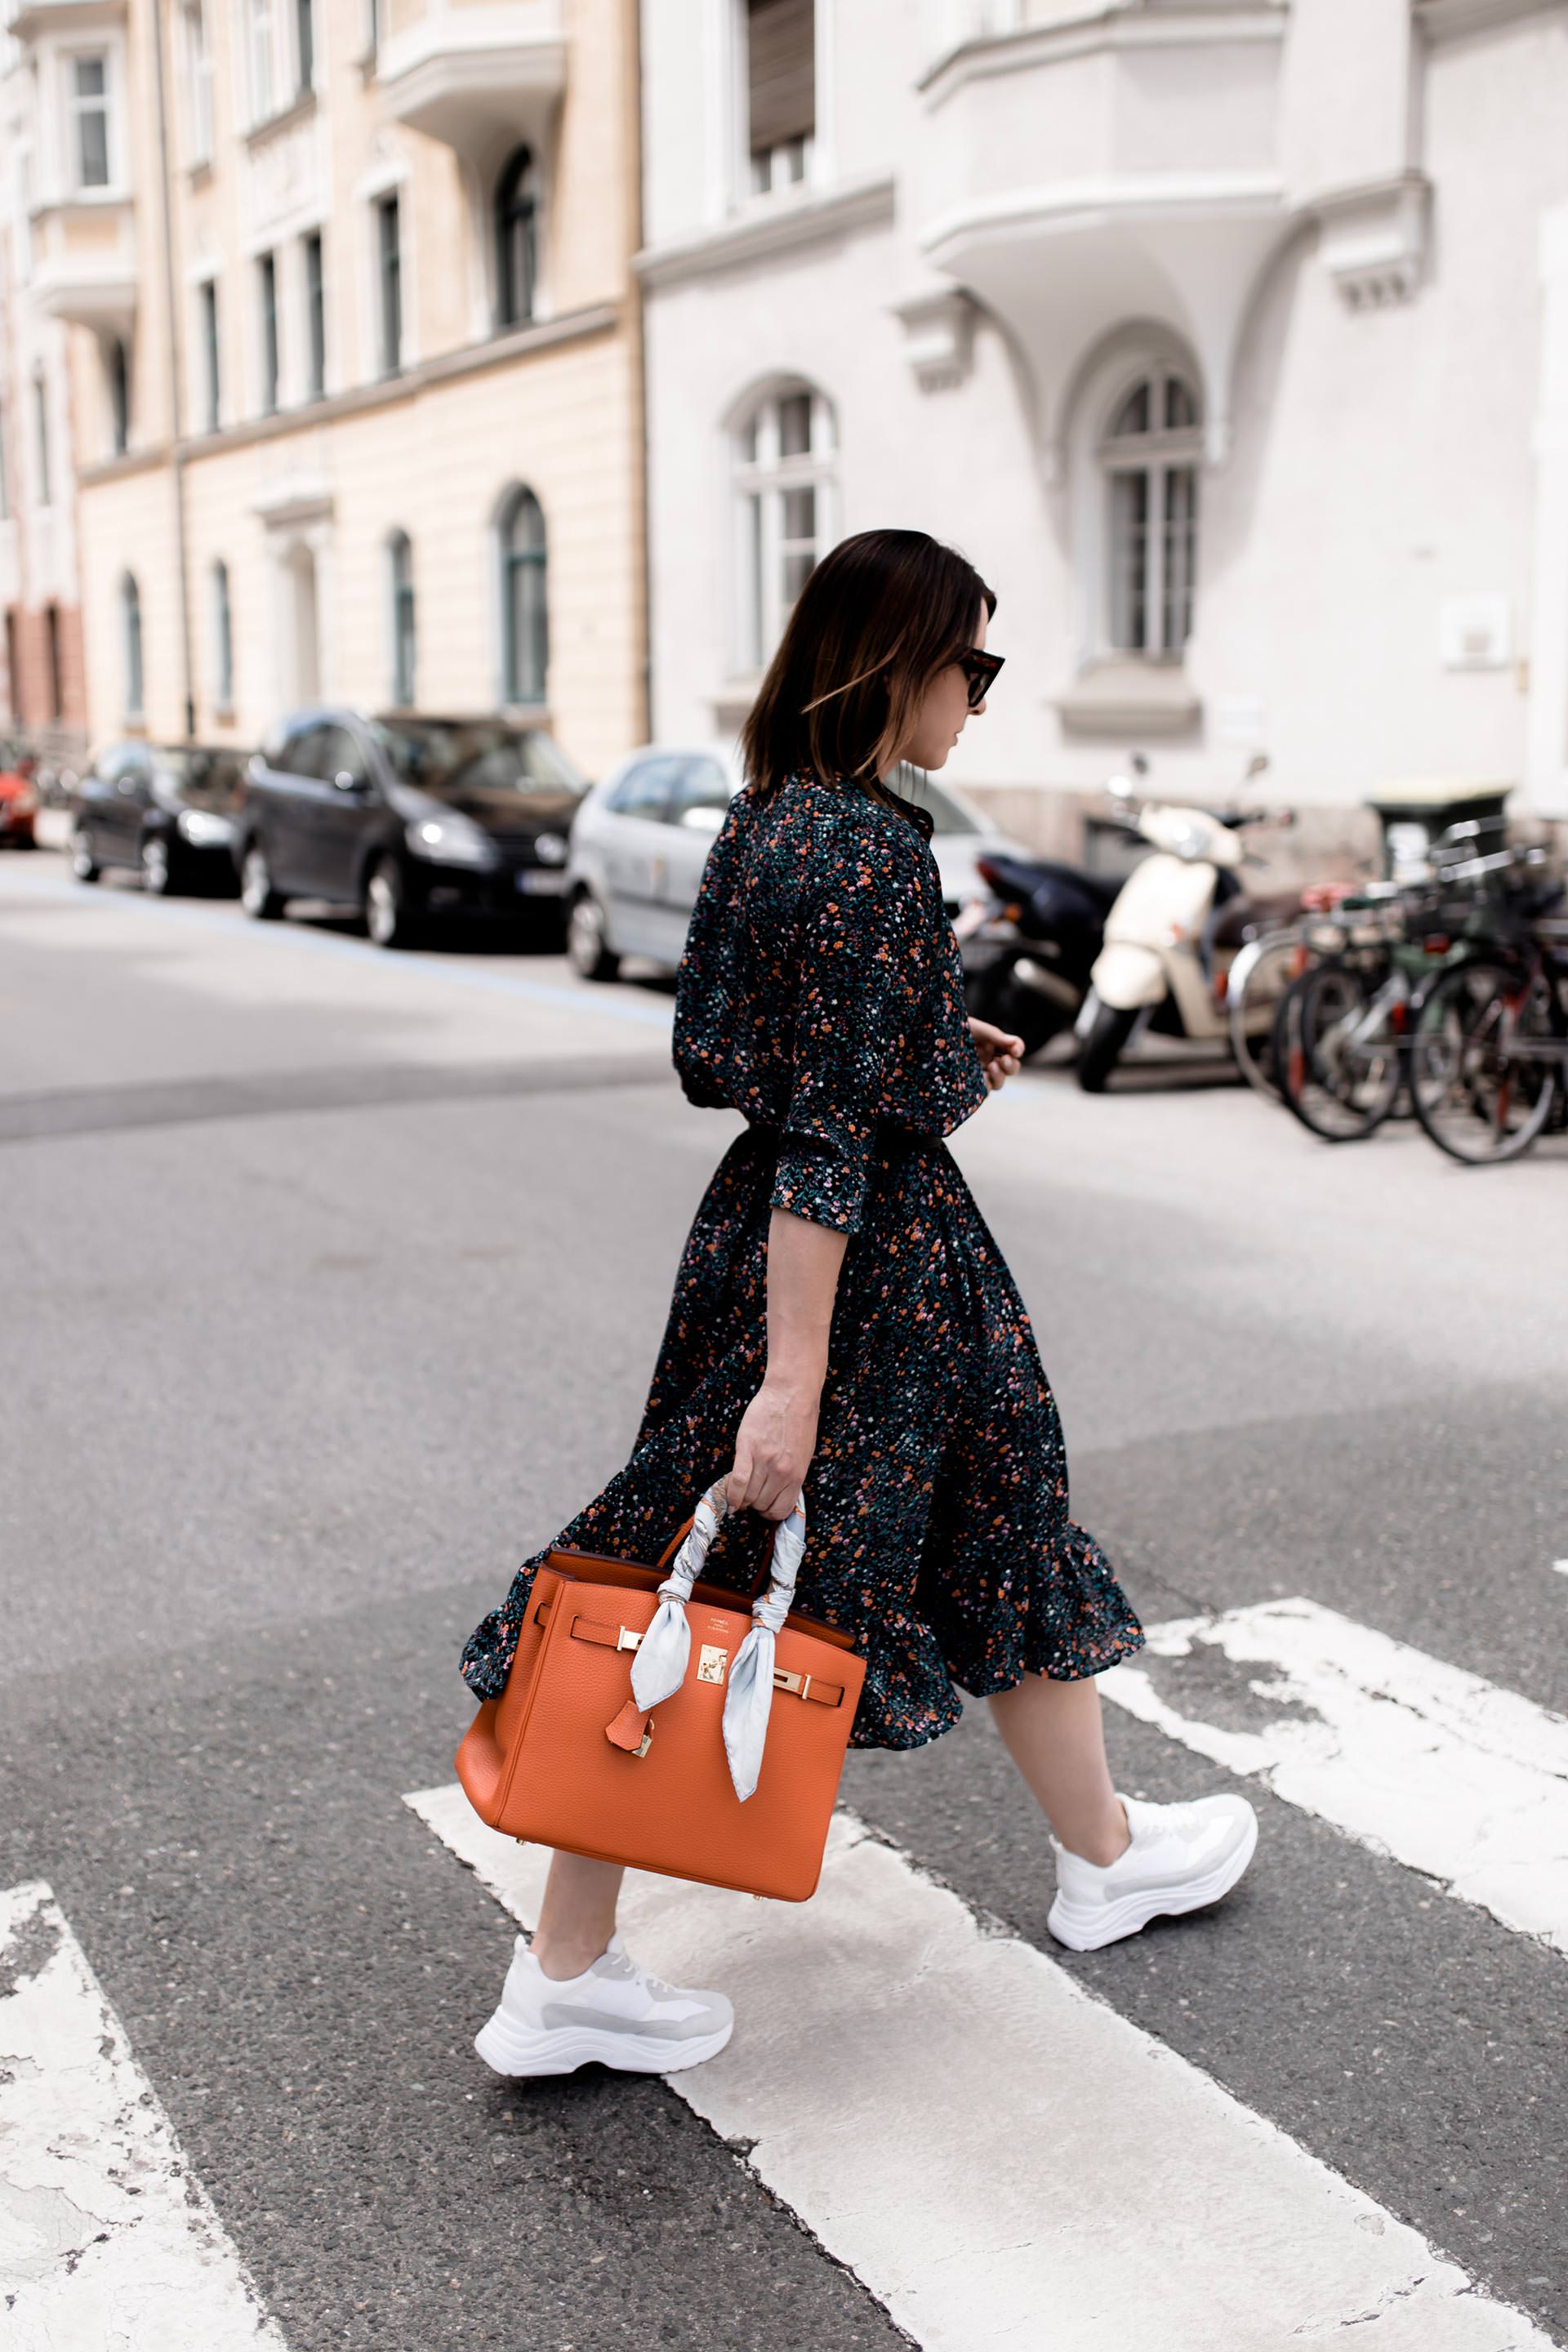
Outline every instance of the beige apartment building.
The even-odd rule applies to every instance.
[[[30,120],[11,161],[8,196],[19,299],[71,330],[66,404],[74,438],[87,707],[92,733],[257,742],[285,708],[320,698],[447,709],[510,709],[543,721],[592,774],[645,733],[640,349],[630,266],[639,230],[635,0],[9,0],[7,86],[28,92]]]
[[[13,10],[0,16],[0,733],[20,732],[33,748],[68,765],[80,758],[86,731],[68,326],[38,295],[33,267],[32,188],[36,84],[26,67],[25,47],[7,30]]]

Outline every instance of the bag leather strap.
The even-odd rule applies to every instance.
[[[774,1693],[783,1693],[833,1708],[843,1703],[844,1686],[822,1680],[821,1675],[795,1674],[775,1667],[773,1674]],[[625,1626],[599,1622],[579,1615],[572,1620],[569,1638],[616,1650],[634,1651],[640,1646],[642,1635]]]

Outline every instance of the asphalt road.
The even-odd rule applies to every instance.
[[[667,1070],[668,990],[584,987],[555,957],[489,951],[384,958],[339,923],[248,926],[233,906],[79,888],[46,854],[0,867],[0,1177],[7,1250],[0,1330],[0,1887],[47,1878],[293,2352],[317,2347],[879,2347],[904,2341],[882,2308],[666,2085],[590,2074],[519,2095],[484,2074],[468,2046],[503,1973],[511,1926],[399,1801],[444,1780],[468,1711],[456,1652],[511,1571],[625,1458],[689,1214],[734,1121],[686,1108]],[[1019,1080],[955,1139],[958,1155],[1020,1279],[1065,1415],[1078,1517],[1105,1542],[1148,1622],[1300,1594],[1551,1709],[1568,1711],[1564,1276],[1568,1157],[1560,1142],[1511,1171],[1451,1168],[1407,1128],[1335,1152],[1235,1087],[1156,1078],[1092,1102],[1054,1075]],[[874,1827],[1568,2341],[1565,1957],[1264,1790],[1259,1862],[1230,1906],[1081,1959],[1049,1944],[1050,1847],[977,1706],[951,1738],[914,1756],[852,1756],[844,1795]],[[1223,1769],[1119,1714],[1109,1727],[1121,1785],[1162,1798],[1233,1784]],[[1242,1678],[1214,1691],[1215,1721],[1246,1724],[1257,1704]]]

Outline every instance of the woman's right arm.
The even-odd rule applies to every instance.
[[[848,1234],[774,1208],[768,1229],[767,1356],[763,1383],[745,1412],[737,1434],[734,1465],[726,1486],[731,1509],[752,1508],[780,1520],[795,1507],[815,1450],[820,1397],[826,1370],[829,1336],[839,1274]]]
[[[835,1300],[847,1243],[860,1226],[886,1066],[928,977],[934,949],[922,934],[923,844],[899,821],[872,832],[829,827],[816,845],[813,903],[799,929],[790,1097],[773,1192],[768,1245],[767,1358],[763,1382],[742,1418],[729,1499],[782,1519],[794,1507],[815,1450]]]

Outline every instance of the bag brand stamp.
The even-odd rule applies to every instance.
[[[697,1680],[707,1683],[719,1684],[724,1680],[728,1652],[721,1646],[704,1643],[700,1650]]]

